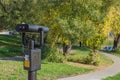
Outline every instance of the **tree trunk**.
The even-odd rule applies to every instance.
[[[63,55],[65,55],[71,52],[72,44],[71,46],[71,42],[69,45],[66,45],[64,42],[63,44]]]
[[[98,55],[97,54],[96,47],[94,46],[92,50],[93,50],[94,56]]]
[[[118,46],[120,35],[120,34],[118,35],[114,38],[114,43],[113,47],[115,50]]]
[[[80,40],[79,45],[79,47],[82,47],[82,44]]]
[[[65,56],[67,51],[66,47],[67,49],[67,47],[65,43],[63,43],[63,55]]]
[[[70,53],[72,48],[72,44],[71,42],[68,46],[67,51],[67,53]]]

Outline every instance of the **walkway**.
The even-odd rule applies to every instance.
[[[109,67],[99,71],[87,73],[87,74],[80,75],[72,77],[62,78],[57,80],[102,80],[100,79],[105,78],[109,76],[112,76],[120,72],[120,58],[116,56],[110,54],[104,53],[100,53],[103,54],[108,57],[112,59],[114,62],[115,63],[111,66],[109,66]]]
[[[8,60],[17,61],[23,61],[25,59],[21,56],[18,56],[14,57],[10,57],[0,58],[0,61],[4,60]]]

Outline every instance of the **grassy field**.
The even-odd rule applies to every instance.
[[[81,62],[82,59],[89,55],[90,52],[91,54],[90,50],[86,49],[88,48],[83,47],[79,48],[81,47],[73,47],[73,50],[76,50],[74,52],[67,56],[68,57],[68,61],[75,62]],[[112,60],[101,54],[98,54],[100,58],[100,65],[98,66],[105,65],[103,66],[108,66],[112,64],[114,62]]]
[[[55,80],[60,77],[72,76],[75,75],[82,74],[88,72],[93,71],[93,68],[86,68],[78,66],[70,65],[69,65],[65,63],[52,63],[50,62],[42,61],[42,69],[37,72],[37,74],[38,80]],[[23,62],[21,61],[13,61],[8,60],[4,61],[0,61],[0,80],[26,80],[27,76],[27,71],[23,70]],[[0,35],[0,57],[6,57],[17,56],[22,55],[21,52],[21,39],[19,37],[15,36],[8,36]],[[84,48],[73,47],[73,53],[71,53],[68,57],[73,60],[77,59],[79,60],[83,57],[87,56],[90,52],[89,50],[83,47]],[[100,55],[101,59],[102,66],[103,65],[108,65],[112,64],[112,61],[109,59],[102,55]]]
[[[9,57],[19,55],[21,55],[21,47],[20,42],[21,44],[21,39],[19,37],[15,36],[1,35],[0,36],[0,57]]]
[[[90,71],[93,69],[89,69],[80,67],[71,66],[66,64],[60,63],[54,63],[46,62],[42,62],[42,69],[37,72],[37,80],[54,80],[59,77],[68,76],[75,74],[74,75],[85,73]],[[23,70],[23,62],[19,61],[0,61],[0,68],[1,66],[0,71],[0,80],[27,80],[27,71]]]
[[[111,52],[111,54],[115,55],[119,57],[120,57],[120,51],[116,51],[118,52]]]
[[[94,69],[88,68],[78,67],[70,65],[68,65],[64,63],[54,63],[43,61],[42,64],[42,69],[38,71],[37,76],[38,74],[38,80],[54,80],[59,77],[63,77],[73,75],[81,74],[92,71]],[[23,70],[23,62],[21,61],[12,61],[8,60],[4,61],[1,60],[0,63],[0,80],[26,80],[27,78],[27,71]],[[17,56],[22,55],[21,52],[21,39],[19,37],[15,36],[0,35],[0,57],[6,57]]]
[[[90,52],[87,48],[83,47],[79,48],[81,47],[78,47],[74,46],[73,48],[73,52],[67,56],[68,60],[68,61],[77,62],[81,61],[84,57],[88,56],[88,55]]]
[[[104,80],[120,80],[120,73],[117,74],[117,75],[110,77],[103,79]]]

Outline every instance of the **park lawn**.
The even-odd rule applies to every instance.
[[[85,68],[78,66],[70,65],[63,63],[54,63],[43,61],[42,64],[42,69],[38,71],[38,80],[54,80],[60,77],[71,76],[81,74],[88,72],[93,71],[93,68]],[[23,62],[21,61],[0,61],[0,79],[3,80],[26,80],[27,76],[27,71],[23,70]],[[21,52],[22,51],[21,48],[21,40],[19,36],[10,36],[0,35],[0,57],[6,57],[17,56],[22,55]],[[77,59],[80,60],[84,57],[88,55],[90,52],[87,48],[83,47],[81,48],[77,47],[73,47],[74,52],[67,56],[73,60]],[[103,62],[101,62],[105,65],[113,64],[112,63],[112,61],[103,55],[101,55],[102,59]]]
[[[22,51],[21,40],[20,36],[12,35],[13,36],[4,35],[0,35],[0,57],[7,57],[16,56],[23,55],[21,53]],[[82,48],[75,46],[73,46],[73,51],[74,49],[73,53],[72,53],[69,55],[67,55],[68,61],[76,62],[77,61],[78,62],[82,60],[80,59],[82,59],[87,56],[88,56],[89,53],[91,53],[90,50],[84,47],[80,47]],[[112,60],[111,60],[103,55],[100,54],[101,62],[102,64],[100,65],[107,65],[112,64]]]
[[[120,57],[120,51],[116,51],[118,52],[112,52],[110,53],[116,56]]]
[[[21,41],[20,37],[13,35],[12,36],[8,35],[0,35],[0,57],[8,57],[17,56],[21,55],[21,51],[22,47],[21,49],[21,43],[20,45]]]
[[[116,74],[118,75],[108,77],[104,79],[101,80],[120,80],[120,73]]]
[[[91,69],[80,67],[71,66],[63,63],[53,63],[44,61],[43,63],[42,61],[42,66],[41,71],[40,69],[37,73],[37,80],[55,80],[60,77],[62,77],[69,76],[74,74],[75,75],[81,74],[92,71],[92,69]],[[23,70],[23,62],[21,61],[0,61],[0,80],[27,80],[27,71]]]
[[[73,46],[73,50],[72,48],[73,52],[68,55],[67,56],[68,61],[75,62],[80,62],[84,57],[88,56],[88,55],[90,52],[91,51],[84,47],[81,47]]]
[[[63,77],[73,75],[81,74],[92,71],[94,69],[88,68],[78,67],[70,65],[68,65],[64,63],[54,63],[43,61],[42,64],[42,69],[38,71],[38,77],[37,75],[38,79],[39,80],[53,80],[58,78],[59,77]],[[23,70],[23,62],[21,61],[13,61],[8,60],[4,61],[0,61],[0,80],[26,80],[27,76],[27,71]],[[21,41],[20,37],[16,36],[0,35],[0,57],[10,57],[22,55],[21,52],[22,51],[21,48]]]
[[[68,61],[73,62],[78,62],[79,63],[80,62],[81,64],[82,59],[90,54],[91,52],[88,48],[84,47],[76,47],[74,46],[73,48],[74,52],[67,56],[68,60]],[[100,58],[100,65],[99,66],[105,65],[103,66],[108,66],[114,63],[113,62],[113,61],[107,57],[105,55],[101,54],[98,53],[98,54]]]

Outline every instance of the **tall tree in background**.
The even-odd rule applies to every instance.
[[[115,50],[118,46],[119,41],[120,37],[120,3],[119,5],[120,1],[119,0],[115,0],[114,3],[110,8],[107,16],[107,20],[105,22],[105,26],[109,27],[110,28],[114,35],[114,45],[113,46]]]
[[[111,6],[112,1],[110,0],[98,0],[100,1],[92,0],[64,0],[60,1],[52,0],[19,0],[21,1],[14,0],[10,0],[4,1],[6,0],[0,0],[0,21],[3,23],[0,23],[1,28],[14,28],[15,24],[17,24],[23,22],[41,25],[47,26],[50,28],[49,37],[48,35],[49,42],[51,47],[54,47],[56,42],[60,39],[62,39],[65,43],[69,42],[74,43],[81,41],[82,42],[88,46],[92,45],[87,43],[91,43],[90,41],[92,38],[96,40],[96,35],[97,37],[98,38],[97,40],[101,41],[101,37],[98,37],[102,35],[104,38],[104,35],[102,33],[103,27],[103,23],[104,19],[106,16],[106,12],[109,7],[110,6]],[[94,43],[97,41],[93,41]]]

